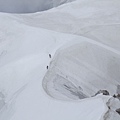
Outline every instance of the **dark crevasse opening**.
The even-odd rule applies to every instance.
[[[48,10],[49,9],[60,5],[68,2],[75,1],[73,0],[0,0],[0,12],[13,13],[32,13],[42,11]]]

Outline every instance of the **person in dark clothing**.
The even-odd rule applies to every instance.
[[[48,65],[46,68],[48,69]]]
[[[114,93],[113,97],[116,98],[117,97]]]
[[[49,58],[51,58],[51,54],[49,54]]]

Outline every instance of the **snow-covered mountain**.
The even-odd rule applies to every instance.
[[[69,120],[120,120],[120,115],[116,112],[120,107],[120,103],[119,99],[111,97],[115,94],[120,94],[120,31],[120,0],[77,0],[72,2],[67,0],[51,1],[48,2],[42,1],[40,5],[44,7],[44,10],[52,7],[56,7],[49,10],[41,12],[25,14],[18,14],[0,13],[0,120],[62,120],[60,119]],[[93,96],[100,90],[107,90],[110,95],[106,96],[101,95]],[[34,4],[39,5],[32,1],[28,3],[30,8]],[[52,1],[52,6],[46,7],[43,5],[48,4]],[[28,12],[27,9],[22,8],[23,12]],[[10,3],[15,6],[15,0]],[[9,12],[15,12],[10,9],[6,10]],[[16,12],[20,12],[22,11],[18,8]],[[35,6],[33,11],[38,11]],[[5,8],[9,8],[5,5],[1,5]],[[22,5],[25,5],[21,0]],[[70,3],[64,4],[66,2]]]

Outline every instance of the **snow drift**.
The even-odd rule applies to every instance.
[[[42,11],[58,6],[67,2],[70,2],[74,0],[0,0],[0,12],[15,13],[30,13]]]

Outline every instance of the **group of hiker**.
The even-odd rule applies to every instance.
[[[49,56],[50,59],[52,57],[50,53]],[[48,69],[49,66],[45,67]]]

